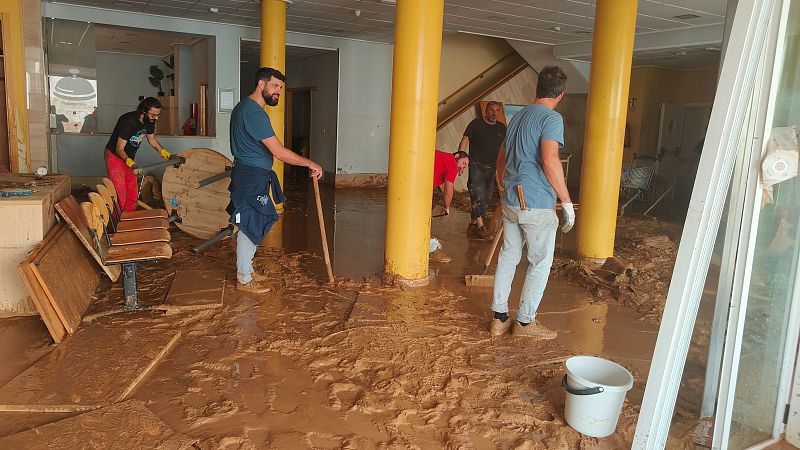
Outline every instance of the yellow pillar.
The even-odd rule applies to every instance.
[[[261,0],[260,67],[272,67],[285,74],[286,27],[286,3],[282,0]],[[271,107],[267,106],[266,110],[277,138],[284,144],[285,114],[285,107],[284,92],[282,92],[278,105]],[[273,168],[277,175],[282,188],[284,185],[284,162],[274,159]],[[277,205],[278,209],[282,209],[282,205]]]
[[[577,248],[579,256],[591,260],[603,260],[614,255],[614,245],[625,127],[637,7],[637,0],[598,0],[596,6],[594,34],[585,137],[581,178],[577,236]]]
[[[396,8],[389,160],[389,175],[385,253],[385,269],[388,274],[397,276],[399,281],[411,284],[425,284],[428,276],[428,245],[430,234],[433,167],[436,127],[444,0],[399,0]]]
[[[7,105],[7,124],[9,132],[9,155],[10,165],[9,170],[16,173],[31,172],[31,160],[29,144],[26,79],[23,26],[22,0],[2,0],[0,4],[0,25],[2,25],[2,35],[4,58]]]

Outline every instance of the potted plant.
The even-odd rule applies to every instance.
[[[173,96],[175,95],[174,82],[175,73],[174,70],[174,62],[175,64],[174,54],[170,55],[168,60],[162,60],[165,66],[169,69],[169,73],[164,76],[169,80],[170,84],[170,95]]]
[[[158,96],[164,96],[165,94],[162,87],[162,81],[164,78],[164,73],[162,69],[157,65],[151,65],[149,68],[150,77],[148,78],[150,82],[153,87],[158,88]]]

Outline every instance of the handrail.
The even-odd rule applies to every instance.
[[[527,61],[523,61],[521,64],[495,82],[472,97],[459,108],[449,114],[437,123],[437,130],[442,128],[471,107],[482,98],[491,93],[525,69],[530,66]]]
[[[466,89],[470,86],[475,82],[483,78],[487,73],[507,59],[514,56],[517,52],[513,50],[511,52],[504,56],[499,60],[473,78],[443,100],[437,105],[440,107],[446,105],[448,101]]]

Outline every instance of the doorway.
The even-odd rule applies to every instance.
[[[312,97],[315,87],[299,87],[287,89],[286,102],[286,127],[285,134],[288,147],[296,153],[304,157],[313,159],[311,145],[312,113]],[[287,171],[293,178],[302,180],[308,177],[308,169],[304,167],[291,166],[287,166]]]

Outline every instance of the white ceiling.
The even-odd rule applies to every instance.
[[[467,32],[556,45],[591,40],[596,0],[445,0],[444,28],[446,32]],[[287,6],[287,27],[289,31],[391,43],[393,39],[394,5],[384,3],[379,0],[293,0]],[[258,0],[60,0],[58,2],[161,15],[252,26],[260,26],[260,6]],[[695,27],[724,23],[727,0],[639,0],[636,34]]]
[[[179,33],[102,25],[94,25],[96,51],[119,52],[164,57],[173,53],[175,44],[191,45],[204,38],[183,33]]]

